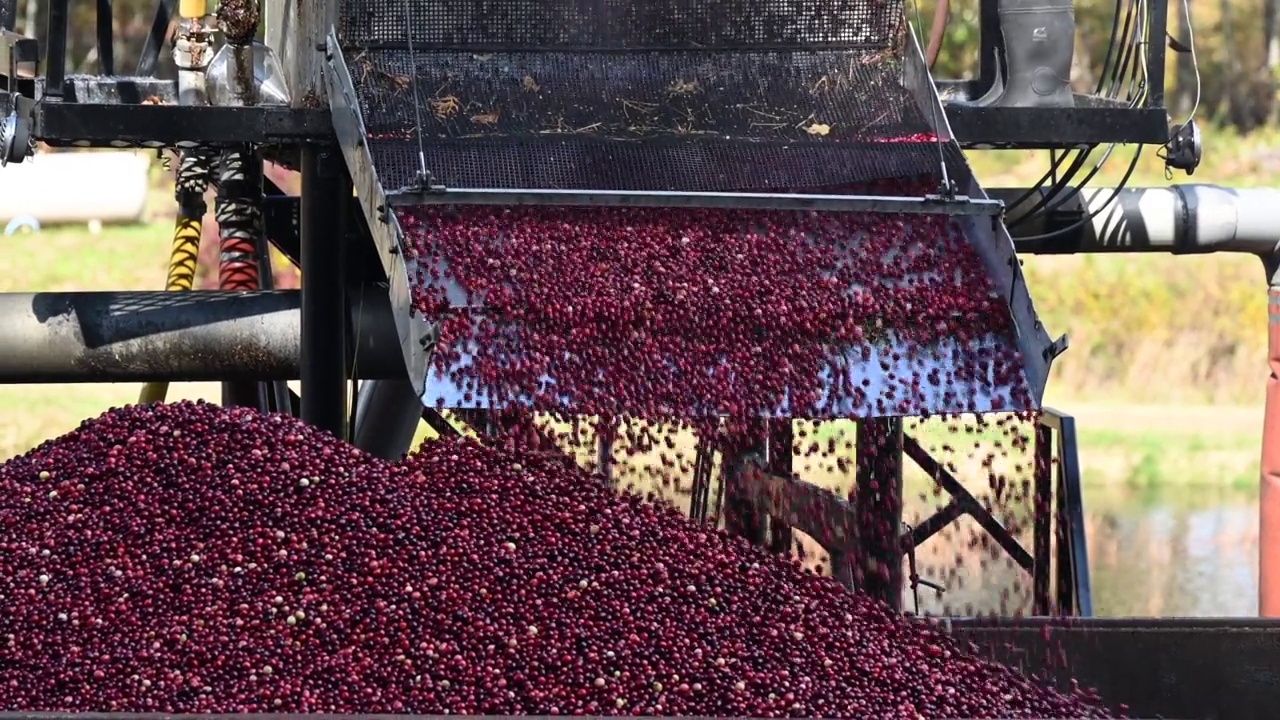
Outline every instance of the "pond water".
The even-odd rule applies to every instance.
[[[1086,488],[1085,496],[1095,615],[1118,616],[1251,616],[1257,614],[1258,505],[1256,495],[1246,492],[1224,492],[1211,488],[1194,487],[1133,492]]]
[[[1257,608],[1258,503],[1253,493],[1202,488],[1144,489],[1140,491],[1106,487],[1086,487],[1084,492],[1094,614],[1098,616],[1256,616]],[[1030,577],[993,544],[983,542],[983,533],[966,518],[916,551],[920,575],[947,588],[942,595],[923,588],[916,597],[907,591],[903,606],[925,613],[951,615],[1030,612]],[[1024,548],[1031,548],[1029,531],[1016,533]]]

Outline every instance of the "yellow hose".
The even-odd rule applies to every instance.
[[[189,291],[193,289],[197,267],[200,244],[202,236],[202,222],[205,209],[202,198],[197,202],[180,202],[173,239],[166,284],[166,291]],[[166,381],[145,384],[139,398],[140,405],[165,401],[169,385]]]

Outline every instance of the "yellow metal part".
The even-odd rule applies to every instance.
[[[188,217],[181,209],[176,222],[166,285],[166,291],[188,291],[193,290],[202,231],[202,217]],[[145,384],[139,396],[139,404],[162,402],[166,399],[169,384],[165,382]]]
[[[196,19],[206,17],[209,13],[209,3],[205,0],[180,0],[179,5],[179,17],[186,19]]]

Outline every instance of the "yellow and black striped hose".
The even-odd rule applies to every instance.
[[[178,205],[178,209],[166,283],[166,291],[188,291],[193,290],[202,233],[202,223],[207,207],[204,197],[211,180],[211,156],[204,150],[184,150],[180,157],[175,193]],[[145,384],[138,400],[143,404],[165,401],[169,384],[165,381]]]

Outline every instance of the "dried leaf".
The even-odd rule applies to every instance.
[[[674,95],[682,95],[694,93],[699,89],[699,85],[696,80],[690,81],[685,81],[681,79],[676,79],[668,88],[668,93]]]
[[[540,89],[540,84],[535,79],[530,76],[525,76],[522,82],[522,89],[527,92],[532,92],[537,93]]]
[[[496,109],[488,113],[479,114],[471,116],[471,122],[482,125],[491,126],[496,125],[500,117],[500,112]]]
[[[817,136],[827,136],[831,130],[830,124],[814,123],[806,128],[806,130],[809,134]]]
[[[442,97],[434,98],[428,102],[434,114],[439,120],[447,120],[458,112],[461,108],[461,103],[455,96],[450,95]]]

